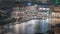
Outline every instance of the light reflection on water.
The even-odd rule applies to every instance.
[[[46,34],[47,31],[50,30],[50,26],[52,26],[48,23],[46,23],[50,20],[48,19],[40,19],[42,20],[35,19],[37,20],[32,20],[19,24],[14,25],[14,30],[15,34],[17,33],[20,34],[31,34],[38,33],[42,33]],[[11,29],[10,28],[10,30],[11,30]]]
[[[28,34],[37,33],[45,33],[49,30],[50,30],[51,25],[46,22],[48,22],[47,18],[46,20],[31,20],[26,23],[29,25],[26,25],[26,30]],[[28,24],[29,23],[31,24]],[[37,28],[37,29],[36,30],[36,28]],[[39,30],[38,31],[38,29],[39,29]]]
[[[46,22],[48,22],[47,19],[45,20],[41,20],[40,23],[41,30],[40,28],[41,31],[39,32],[46,33],[49,29],[50,31],[51,25],[48,23]]]

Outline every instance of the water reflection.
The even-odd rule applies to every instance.
[[[27,22],[31,24],[26,25],[26,30],[27,34],[39,33],[43,33],[46,34],[47,31],[50,30],[51,26],[48,22],[47,24],[47,20],[32,20]]]
[[[8,27],[5,28],[9,29],[10,31],[6,33],[6,34],[10,32],[12,34],[14,33],[14,34],[35,34],[35,33],[43,33],[43,34],[46,34],[48,30],[50,30],[51,26],[48,22],[49,21],[49,19],[41,19],[41,20],[36,19],[36,20],[31,20],[20,24],[16,24],[16,25],[8,25]],[[13,29],[13,30],[12,30]],[[12,32],[11,32],[12,31]]]
[[[41,30],[40,28],[41,31],[39,32],[46,33],[49,29],[50,31],[51,26],[48,22],[47,24],[48,20],[48,19],[44,20],[40,20],[40,24]]]

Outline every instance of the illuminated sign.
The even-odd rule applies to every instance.
[[[60,7],[56,7],[55,6],[54,11],[60,11]]]
[[[31,3],[27,3],[27,5],[31,5]]]

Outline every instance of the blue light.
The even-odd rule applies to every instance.
[[[41,30],[40,28],[41,33],[46,33],[46,31],[50,30],[51,25],[47,23],[46,19],[44,20],[40,20],[40,24]]]
[[[27,5],[33,5],[31,3],[27,3]]]

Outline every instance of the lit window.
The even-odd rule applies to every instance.
[[[51,10],[48,8],[40,8],[37,10]]]
[[[43,10],[46,10],[46,8],[43,8]]]
[[[46,8],[46,10],[51,10],[48,8]]]

